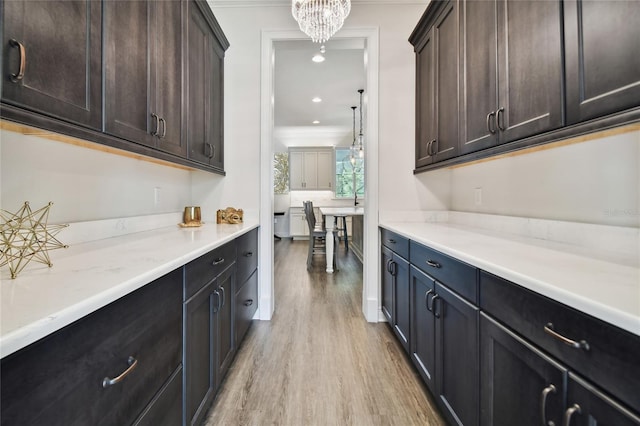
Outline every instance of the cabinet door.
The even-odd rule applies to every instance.
[[[183,4],[178,0],[164,0],[153,3],[153,9],[154,49],[152,56],[152,67],[153,71],[152,92],[154,99],[152,103],[155,107],[155,112],[161,121],[158,133],[157,148],[184,157],[186,156],[186,143],[183,143],[182,132],[182,90],[183,82],[182,65],[183,61],[182,36],[182,16]]]
[[[303,182],[304,189],[318,189],[318,152],[304,152],[303,155]]]
[[[2,101],[60,119],[96,129],[101,129],[101,67],[102,49],[101,45],[102,19],[101,5],[99,1],[44,1],[18,0],[1,2],[0,6],[3,22],[2,36],[4,43],[2,57]]]
[[[564,6],[567,107],[567,123],[571,124],[613,113],[640,105],[640,56],[630,52],[636,52],[640,43],[640,6],[637,1],[599,1],[565,0]]]
[[[640,425],[640,417],[626,409],[591,385],[580,378],[570,373],[567,388],[567,409],[564,414],[564,426],[590,426],[594,425],[603,426],[636,426]]]
[[[187,425],[200,425],[215,394],[216,384],[216,364],[214,342],[215,337],[214,318],[214,309],[217,309],[219,301],[219,294],[216,280],[212,281],[185,303],[185,334],[184,338],[185,352],[184,364],[185,374],[185,409]]]
[[[236,271],[235,264],[226,270],[217,278],[217,282],[219,297],[219,304],[216,308],[215,320],[216,324],[216,343],[215,347],[216,357],[216,387],[219,386],[233,360],[235,353],[234,335],[233,333],[235,284]]]
[[[411,337],[410,341],[411,349],[411,357],[422,378],[430,390],[435,394],[436,390],[435,373],[436,375],[435,322],[435,318],[430,307],[435,290],[435,282],[425,274],[413,266],[410,266],[410,312],[411,316],[410,327]]]
[[[383,313],[387,319],[389,325],[393,327],[395,320],[394,316],[393,287],[392,263],[393,259],[393,252],[389,249],[383,246],[381,248],[381,308]]]
[[[436,392],[444,409],[444,413],[451,423],[465,425],[478,425],[478,383],[479,379],[478,360],[478,308],[470,304],[446,287],[436,282],[436,295],[432,303],[436,322],[435,344],[436,350]]]
[[[415,152],[415,167],[417,168],[431,164],[433,160],[431,149],[436,137],[435,126],[435,76],[433,28],[432,28],[418,46],[416,46],[416,129]]]
[[[150,114],[152,89],[150,83],[151,64],[150,57],[152,42],[152,31],[149,15],[150,4],[146,1],[127,1],[115,0],[104,2],[103,8],[104,12],[105,88],[105,132],[137,143],[154,147],[156,138],[150,133],[157,132],[158,121]]]
[[[290,236],[308,236],[309,234],[308,226],[305,215],[300,213],[290,213]]]
[[[178,269],[154,281],[48,336],[0,360],[0,401],[2,425],[32,425],[65,426],[75,425],[110,426],[130,425],[153,399],[180,364],[182,357],[182,269]],[[122,380],[117,383],[105,384],[104,379],[118,377]]]
[[[304,152],[292,151],[289,154],[290,180],[290,190],[300,190],[304,189]]]
[[[394,330],[401,343],[407,352],[410,353],[410,302],[409,269],[409,262],[394,253],[393,259],[394,291],[394,309],[395,315]]]
[[[224,161],[223,124],[223,66],[224,50],[216,38],[201,8],[197,3],[190,1],[189,6],[188,39],[188,95],[189,99],[187,115],[187,139],[188,157],[193,160],[213,167],[223,172]]]
[[[319,151],[317,154],[317,189],[322,190],[331,190],[333,187],[332,183],[333,181],[333,151]]]
[[[480,150],[497,144],[497,129],[495,125],[495,114],[498,103],[497,96],[497,40],[496,5],[495,1],[465,1],[460,3],[460,36],[461,40],[460,49],[460,88],[461,92],[460,109],[460,136],[461,140],[460,149],[462,154]]]
[[[459,113],[458,102],[459,98],[458,87],[458,74],[459,66],[458,41],[459,31],[457,5],[458,0],[451,0],[447,6],[440,15],[434,26],[435,56],[435,93],[436,97],[435,112],[435,141],[431,149],[435,156],[434,162],[439,162],[458,155],[458,136],[459,126],[458,121]]]
[[[500,143],[504,143],[552,130],[563,126],[564,89],[563,85],[562,16],[562,4],[560,0],[540,1],[515,1],[499,0],[498,9],[498,37],[499,47],[498,52],[499,108],[496,114],[497,125],[500,130]]]
[[[513,425],[534,426],[551,424],[560,425],[562,418],[564,388],[566,369],[547,357],[522,339],[483,313],[480,313],[480,369],[481,373],[480,386],[480,424],[488,426],[509,426]]]

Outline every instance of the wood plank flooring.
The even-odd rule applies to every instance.
[[[445,425],[433,402],[386,323],[371,324],[366,322],[361,311],[362,285],[362,268],[356,258],[341,247],[338,256],[338,272],[330,276],[324,272],[324,256],[316,256],[312,272],[306,270],[307,242],[284,239],[275,243],[275,285],[276,307],[272,321],[254,321],[240,349],[206,421],[207,426],[226,425]]]

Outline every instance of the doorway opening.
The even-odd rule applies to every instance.
[[[342,111],[331,111],[332,115],[347,117],[346,126],[344,121],[331,121],[338,118],[327,116],[310,120],[299,112],[276,120],[276,102],[287,102],[283,95],[276,95],[277,79],[281,77],[276,74],[278,57],[282,48],[298,49],[311,43],[301,38],[299,31],[262,31],[261,156],[260,221],[262,225],[260,244],[260,319],[269,320],[277,306],[274,293],[274,213],[288,207],[285,202],[274,197],[274,170],[273,163],[274,153],[283,151],[283,146],[290,147],[292,139],[297,139],[296,146],[318,147],[326,143],[328,136],[332,136],[334,143],[329,146],[350,146],[352,141],[351,114],[350,106],[359,104],[357,89],[365,89],[365,138],[364,161],[367,165],[364,173],[365,187],[364,200],[360,205],[364,207],[363,233],[363,275],[362,310],[367,321],[377,322],[379,318],[379,260],[377,255],[378,233],[377,229],[378,215],[378,180],[378,131],[377,127],[378,107],[378,29],[343,29],[331,40],[335,46],[341,47],[360,45],[363,68],[363,87],[343,87],[339,76],[334,76],[331,85],[335,84],[334,88],[348,95],[351,91],[353,99]],[[299,89],[290,91],[292,95],[309,97],[308,112],[313,111],[312,99],[323,95],[303,93]],[[330,124],[324,132],[316,132],[320,137],[311,137],[315,120]],[[312,191],[303,191],[299,194],[289,194],[289,206],[309,196]],[[299,116],[310,122],[308,126],[287,126],[287,120],[292,120]],[[329,60],[332,48],[328,45],[325,54]],[[307,128],[293,130],[286,127],[303,127]],[[335,192],[331,189],[331,200],[335,199]],[[310,55],[308,59],[309,65],[313,65]]]

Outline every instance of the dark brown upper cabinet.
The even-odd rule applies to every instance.
[[[450,158],[458,155],[458,48],[458,0],[453,0],[446,3],[433,22],[433,26],[426,33],[422,28],[415,30],[411,37],[415,47],[416,59],[416,168]]]
[[[188,143],[188,159],[210,166],[224,174],[224,111],[223,107],[224,89],[224,61],[225,51],[229,46],[228,42],[220,30],[218,23],[208,7],[199,2],[189,2],[188,36],[189,49],[188,58],[188,104],[186,132],[186,136]]]
[[[563,126],[563,95],[562,24],[561,1],[513,1],[499,0],[495,2],[464,1],[460,6],[462,22],[460,36],[463,41],[460,46],[461,62],[460,78],[461,92],[461,153],[467,153],[552,130]]]
[[[0,83],[2,102],[56,119],[95,129],[101,129],[101,40],[102,22],[101,3],[97,1],[45,1],[13,0],[0,3],[2,22],[2,78]]]
[[[182,138],[182,51],[182,16],[183,4],[176,0],[158,1],[114,1],[104,1],[105,25],[105,131],[110,134],[170,153],[185,156],[187,147]]]
[[[617,126],[640,120],[640,56],[633,54],[640,43],[640,8],[635,1],[529,0],[432,0],[409,39],[416,53],[416,110],[415,173],[459,164]]]
[[[567,102],[567,123],[572,124],[636,107],[640,104],[640,55],[636,54],[640,43],[640,4],[636,1],[597,1],[565,0],[564,7]]]

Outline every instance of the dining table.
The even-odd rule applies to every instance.
[[[320,212],[325,219],[326,235],[326,273],[334,273],[333,264],[333,254],[335,249],[334,244],[335,218],[337,217],[360,216],[364,215],[364,207],[319,207]]]

